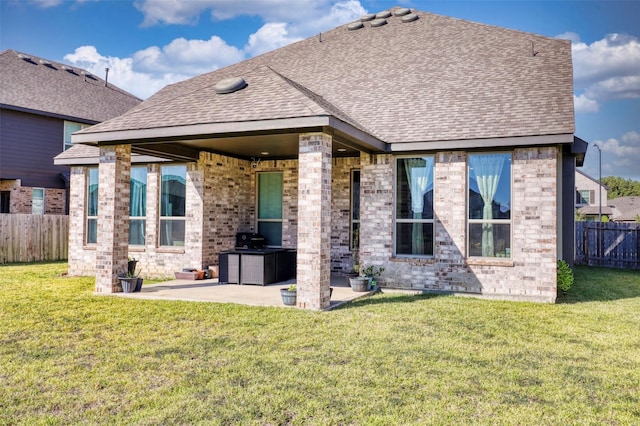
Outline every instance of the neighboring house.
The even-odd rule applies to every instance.
[[[67,194],[69,174],[69,166],[54,165],[53,157],[71,146],[71,133],[94,124],[120,115],[140,103],[140,99],[110,84],[84,70],[11,50],[0,52],[0,213],[68,214]]]
[[[237,232],[259,232],[269,246],[297,249],[298,307],[316,309],[329,307],[329,275],[351,272],[356,253],[361,265],[384,266],[381,287],[456,293],[503,299],[554,302],[556,298],[556,262],[560,257],[572,263],[575,196],[575,164],[585,156],[586,142],[574,137],[571,42],[422,12],[393,9],[219,70],[165,88],[126,114],[73,135],[74,143],[98,146],[100,157],[73,153],[78,146],[58,156],[55,164],[75,164],[71,171],[72,203],[70,221],[69,274],[96,274],[96,292],[119,291],[117,273],[126,271],[128,255],[136,258],[147,276],[167,277],[184,268],[218,264],[220,252],[234,248]],[[131,164],[131,153],[166,158],[168,163]]]
[[[612,215],[612,209],[608,206],[607,197],[607,188],[605,184],[600,184],[598,180],[594,179],[580,170],[576,169],[575,179],[576,191],[576,208],[578,213],[584,216],[586,221],[597,221],[600,214],[608,217]],[[602,202],[600,205],[600,196],[602,196]]]
[[[625,197],[620,197],[615,199],[609,200],[609,205],[612,212],[610,219],[615,222],[635,223],[640,222],[640,196],[627,196]]]

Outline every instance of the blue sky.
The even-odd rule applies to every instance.
[[[142,98],[146,98],[167,84],[210,71],[355,20],[366,12],[378,12],[397,5],[473,21],[572,40],[576,118],[576,135],[602,147],[602,174],[640,180],[640,1],[565,1],[559,0],[529,1],[319,0],[200,0],[196,1],[146,0],[0,0],[0,50],[10,49],[84,68],[104,78],[104,68],[110,67],[109,81]],[[599,175],[597,149],[590,146],[583,171],[595,178]]]

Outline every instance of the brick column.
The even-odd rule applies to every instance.
[[[330,302],[329,290],[330,284],[331,228],[331,171],[332,137],[324,133],[309,133],[300,135],[299,140],[298,212],[297,275],[297,306],[301,308],[320,310],[328,307]]]
[[[100,152],[98,201],[98,221],[96,259],[96,292],[109,293],[121,291],[121,286],[117,279],[118,273],[127,272],[129,224],[129,208],[131,153],[131,145],[117,145],[113,146],[100,147]]]

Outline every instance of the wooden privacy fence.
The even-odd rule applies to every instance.
[[[640,269],[640,224],[631,223],[576,222],[576,247],[575,264],[633,269]]]
[[[43,215],[21,214],[0,214],[0,263],[45,261],[56,260],[64,260],[68,258],[68,227],[69,219],[67,215]]]

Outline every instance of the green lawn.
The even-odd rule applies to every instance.
[[[527,425],[603,424],[618,425],[640,424],[640,272],[597,268],[577,268],[575,286],[555,305],[490,301],[448,296],[377,295],[329,312],[312,312],[294,309],[249,307],[224,304],[137,300],[93,295],[93,278],[65,277],[66,263],[41,264],[0,266],[0,424],[272,424],[367,424],[504,424]]]

